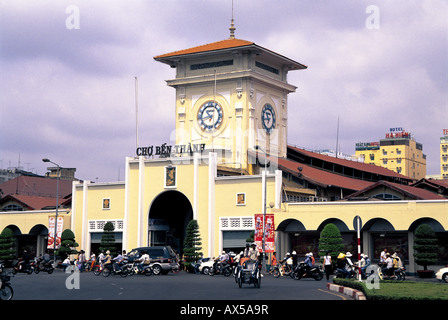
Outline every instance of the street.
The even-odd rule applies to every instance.
[[[316,281],[312,279],[295,280],[289,277],[274,278],[270,275],[265,275],[262,279],[260,288],[253,287],[255,285],[243,284],[240,289],[233,276],[227,277],[220,275],[210,276],[206,275],[189,273],[182,271],[176,274],[172,273],[167,275],[149,276],[138,275],[123,277],[112,275],[108,277],[96,276],[91,272],[77,273],[65,273],[59,269],[52,274],[42,273],[29,275],[25,274],[17,274],[10,279],[14,290],[13,300],[148,300],[211,301],[222,300],[229,301],[275,301],[298,300],[350,300],[349,297],[329,291],[326,287],[326,280]]]

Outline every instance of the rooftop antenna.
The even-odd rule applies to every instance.
[[[135,101],[136,119],[136,145],[137,149],[139,147],[138,130],[138,81],[136,75],[135,78]]]
[[[231,25],[229,29],[230,31],[230,39],[235,39],[235,29],[236,29],[234,25],[233,12],[233,0],[232,1],[232,14]]]
[[[338,149],[339,141],[338,143],[339,135],[339,116],[338,114],[337,129],[337,133],[336,148],[336,158],[338,158]]]

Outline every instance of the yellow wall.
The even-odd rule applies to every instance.
[[[18,227],[22,234],[28,234],[32,228],[38,225],[43,225],[48,228],[49,220],[50,217],[55,217],[55,210],[41,210],[39,211],[22,211],[11,213],[4,212],[0,213],[0,233],[5,228],[11,225]],[[71,227],[71,214],[70,210],[66,209],[58,209],[58,217],[63,217],[64,219],[63,230]]]
[[[448,230],[448,201],[441,201],[376,201],[354,202],[335,202],[307,203],[285,204],[286,209],[276,212],[276,225],[287,219],[292,219],[299,220],[307,230],[318,230],[322,223],[328,219],[338,219],[345,223],[350,230],[354,230],[353,223],[354,216],[360,215],[364,226],[371,220],[380,218],[384,219],[391,223],[395,230],[409,230],[412,223],[422,218],[430,218],[439,222],[445,230]]]

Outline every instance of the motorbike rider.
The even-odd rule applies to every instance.
[[[294,268],[296,267],[298,258],[297,255],[296,251],[293,251],[292,254],[292,267]]]
[[[108,249],[106,252],[106,255],[103,260],[102,264],[102,268],[106,267],[105,266],[110,264],[111,263],[111,259],[110,252]]]
[[[221,270],[228,264],[229,256],[225,251],[222,251],[221,255],[217,258],[216,267],[217,270]]]
[[[254,261],[254,262],[258,261],[260,254],[256,247],[256,243],[252,243],[252,245],[250,251],[250,255],[249,253],[250,260]]]
[[[42,257],[43,259],[43,263],[45,264],[49,263],[51,258],[50,259],[50,255],[47,250],[46,252],[45,250],[45,252]]]
[[[113,257],[113,265],[114,271],[121,271],[121,265],[124,260],[124,258],[120,252],[119,251],[117,255],[114,259]]]
[[[350,252],[345,253],[347,254],[340,253],[338,257],[337,256],[338,262],[338,266],[337,271],[345,275],[345,278],[349,278],[353,267],[353,264],[350,258],[352,256]]]
[[[304,272],[303,276],[307,276],[306,275],[312,268],[313,267],[311,258],[310,253],[308,253],[304,256],[306,257],[304,261],[305,266],[304,269],[305,272]]]
[[[137,267],[140,273],[143,269],[145,266],[150,264],[150,258],[147,252],[146,251],[142,251],[142,256],[140,258],[135,260],[135,261],[139,261],[141,262]]]
[[[26,251],[28,250],[24,250],[23,252],[22,259],[18,264],[18,268],[19,270],[27,268],[29,264],[29,260],[31,259],[31,255]]]
[[[390,253],[387,253],[386,256],[385,262],[386,266],[382,268],[382,270],[383,274],[390,277],[393,276],[393,272],[394,268],[392,256],[391,258]]]
[[[361,274],[364,278],[366,276],[365,272],[368,267],[370,266],[371,262],[369,256],[365,254],[361,254],[362,259],[361,260]]]

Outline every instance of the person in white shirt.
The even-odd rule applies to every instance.
[[[139,271],[142,271],[144,266],[149,264],[150,262],[150,258],[147,252],[145,250],[142,255],[137,261],[139,261],[141,262],[138,266]]]
[[[67,256],[63,262],[62,263],[63,271],[65,272],[68,266],[70,266],[70,260],[68,256]]]
[[[327,282],[328,280],[329,282],[329,277],[333,270],[332,265],[331,257],[329,253],[330,252],[326,252],[325,256],[323,257],[324,267],[326,275]]]

